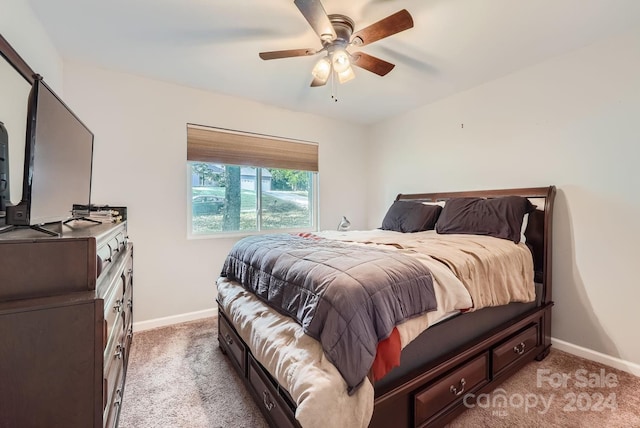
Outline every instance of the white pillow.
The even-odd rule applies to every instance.
[[[427,205],[437,205],[443,207],[445,206],[446,201],[442,201],[430,202],[423,201],[422,204]]]
[[[531,203],[539,210],[544,211],[546,199],[544,198],[528,198]],[[520,241],[525,244],[526,238],[525,233],[528,223],[529,213],[526,213],[523,218],[523,221],[521,231],[521,237]]]
[[[524,214],[523,221],[521,229],[521,234],[520,241],[521,243],[525,243],[526,241],[526,237],[525,233],[528,223],[528,221],[529,213],[525,213],[527,214]]]

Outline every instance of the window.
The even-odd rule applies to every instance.
[[[190,192],[189,202],[190,208],[189,235],[194,236],[205,236],[209,235],[302,230],[308,231],[316,229],[317,195],[317,144],[308,143],[191,125],[187,126],[189,186]]]

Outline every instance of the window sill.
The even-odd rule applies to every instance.
[[[240,239],[248,236],[285,233],[314,233],[319,230],[312,228],[301,228],[299,229],[281,229],[273,230],[251,231],[222,232],[211,234],[188,234],[187,239],[190,240],[213,239]]]

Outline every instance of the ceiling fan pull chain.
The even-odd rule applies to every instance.
[[[335,101],[333,102],[338,102],[338,97],[337,93],[338,89],[336,72],[332,70],[330,78],[331,80],[331,98]]]

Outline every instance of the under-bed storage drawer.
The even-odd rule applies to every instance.
[[[244,377],[246,374],[246,367],[245,348],[244,344],[237,335],[225,317],[220,309],[218,336],[218,341],[223,350],[229,355],[231,360],[239,372]]]
[[[415,422],[415,427],[423,427],[428,425],[434,417],[438,416],[441,410],[445,410],[448,406],[452,405],[465,394],[487,383],[489,379],[488,353],[484,353],[464,364],[435,382],[430,384],[425,388],[414,396]]]
[[[261,410],[267,417],[272,419],[273,425],[281,428],[298,426],[293,422],[295,419],[292,409],[287,405],[285,400],[277,390],[274,384],[264,372],[264,369],[256,361],[251,354],[249,355],[248,374],[248,380],[251,387],[259,399]]]
[[[506,368],[512,363],[536,348],[539,343],[538,324],[535,324],[528,327],[521,332],[517,334],[512,338],[507,340],[504,344],[500,345],[493,350],[492,367],[492,372],[494,375]]]

